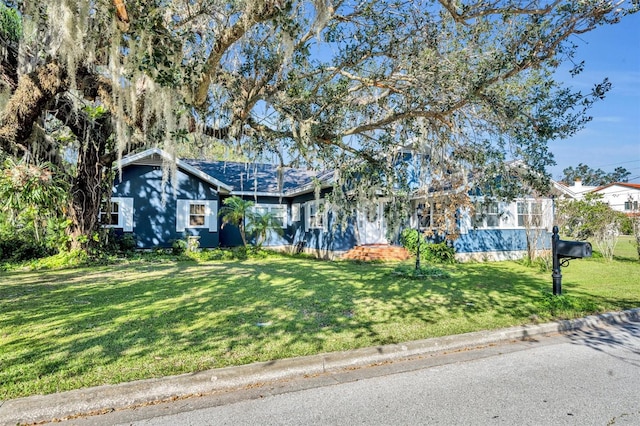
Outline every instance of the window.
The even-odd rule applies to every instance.
[[[273,217],[274,223],[283,228],[287,226],[287,205],[272,205],[258,204],[253,207],[253,212],[259,215],[263,215],[269,212]]]
[[[498,227],[500,223],[500,218],[498,206],[498,202],[475,202],[474,227],[481,228]]]
[[[118,228],[122,228],[124,232],[133,232],[133,198],[119,197],[113,197],[105,204],[100,212],[99,217],[100,223],[105,227]]]
[[[190,200],[178,199],[176,202],[176,232],[183,232],[189,228],[207,228],[211,232],[217,232],[217,200]]]
[[[103,207],[102,211],[100,213],[100,223],[104,225],[117,225],[119,222],[119,212],[120,208],[119,206],[119,202],[109,201],[107,205]]]
[[[432,230],[448,226],[447,219],[445,211],[445,207],[442,202],[436,201],[433,201],[422,204],[422,216],[418,219],[417,212],[418,205],[414,205],[415,210],[413,214],[417,222],[419,219],[419,225],[420,229],[428,230]]]
[[[624,204],[624,209],[627,211],[633,211],[638,210],[638,201],[626,201]]]
[[[432,221],[432,206],[430,203],[424,204],[420,203],[416,208],[416,217],[419,222],[419,229],[431,229],[433,224]],[[418,209],[421,208],[421,216],[418,216]]]
[[[523,227],[542,227],[542,205],[540,202],[530,201],[522,201],[517,203],[517,216],[518,226]]]
[[[326,224],[327,217],[327,213],[324,207],[324,200],[315,200],[307,203],[306,204],[305,214],[306,224],[305,228],[308,230],[311,229],[324,229]]]
[[[206,218],[206,205],[198,203],[191,203],[189,206],[190,211],[189,214],[189,227],[201,227],[205,226]]]

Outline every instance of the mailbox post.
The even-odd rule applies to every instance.
[[[555,295],[561,295],[562,291],[562,276],[560,268],[560,264],[559,259],[557,253],[557,247],[559,239],[558,228],[557,226],[554,226],[552,232],[552,271],[553,293]]]
[[[559,240],[558,227],[554,225],[552,232],[552,265],[553,295],[562,295],[562,275],[560,269],[563,266],[567,266],[570,259],[578,259],[592,256],[592,247],[590,243],[586,242]]]

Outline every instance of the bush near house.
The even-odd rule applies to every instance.
[[[418,236],[418,231],[413,229],[406,229],[401,232],[400,241],[401,245],[406,249],[415,257],[417,253],[418,243],[418,238],[420,238],[420,259],[429,263],[455,263],[455,249],[445,241],[436,243],[435,242],[427,241],[421,232]]]

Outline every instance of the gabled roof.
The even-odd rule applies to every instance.
[[[612,186],[619,186],[627,188],[632,189],[640,190],[640,184],[629,183],[625,182],[615,182],[602,186],[598,187],[592,190],[592,192],[597,192]]]
[[[267,164],[223,161],[207,161],[191,159],[176,159],[166,152],[158,148],[153,148],[124,157],[119,163],[120,168],[137,163],[143,164],[146,159],[156,157],[160,160],[170,162],[175,161],[178,168],[232,194],[239,195],[291,196],[315,190],[314,179],[318,180],[324,184],[328,184],[334,176],[334,172],[316,172],[311,170],[300,168],[279,167],[275,165]]]
[[[121,168],[141,161],[149,157],[158,156],[163,160],[169,162],[175,161],[178,168],[179,168],[219,188],[225,189],[227,191],[231,191],[232,187],[225,183],[211,176],[183,161],[175,158],[166,152],[158,148],[152,148],[141,152],[127,156],[121,159],[118,164]]]

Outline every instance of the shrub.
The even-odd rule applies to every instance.
[[[400,242],[403,247],[409,251],[412,255],[416,255],[417,250],[418,234],[420,239],[420,246],[423,247],[426,245],[426,240],[422,234],[419,235],[417,230],[407,228],[403,230],[400,236]]]
[[[185,253],[187,249],[187,242],[184,240],[180,239],[178,240],[174,240],[172,243],[172,254],[175,255],[181,255]]]
[[[48,247],[42,241],[38,241],[29,229],[17,229],[12,232],[5,230],[0,233],[0,259],[7,260],[13,262],[20,262],[28,260],[36,259],[55,254],[55,250]]]
[[[427,242],[424,235],[420,234],[420,259],[432,263],[455,263],[455,250],[448,242],[444,241],[439,243]],[[411,254],[415,256],[417,252],[418,235],[418,231],[413,229],[406,229],[402,231],[400,238],[400,242]]]
[[[425,251],[426,251],[425,258],[428,262],[439,263],[455,263],[455,249],[446,242],[441,242],[439,243],[431,243],[427,244]]]

